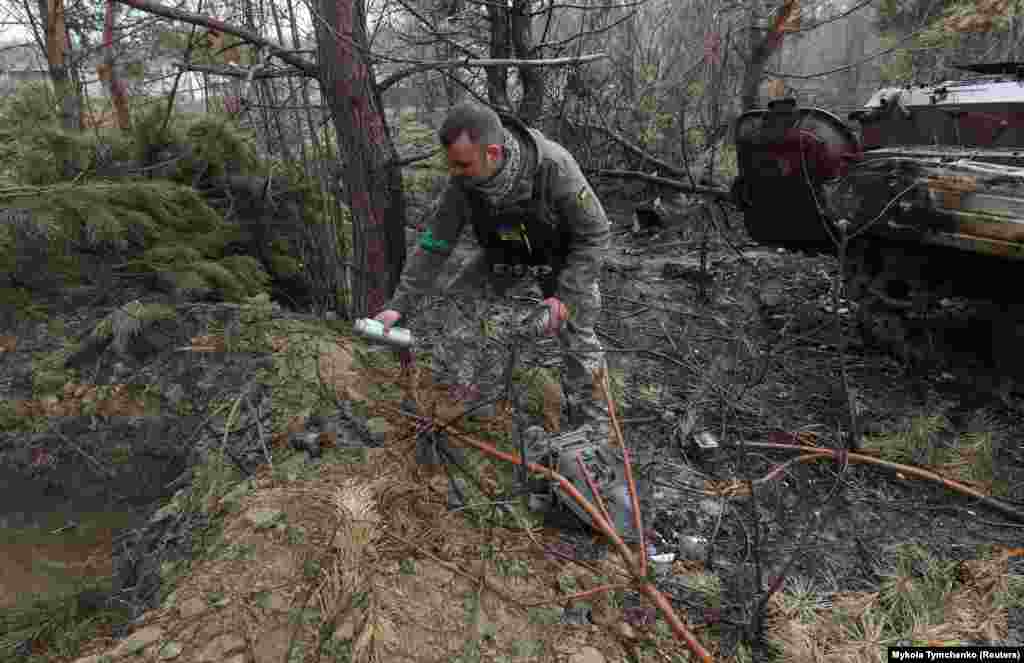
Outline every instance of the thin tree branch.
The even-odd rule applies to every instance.
[[[575,9],[591,11],[600,10],[608,10],[621,9],[645,5],[650,0],[636,0],[629,2],[625,2],[621,4],[587,5],[583,5],[563,3],[554,3],[542,10],[528,13],[529,16],[534,17],[554,9]]]
[[[846,10],[832,17],[802,28],[787,31],[788,34],[793,34],[812,31],[824,25],[840,20],[849,16],[863,8],[872,4],[876,0],[861,0],[863,1]]]
[[[387,167],[403,167],[411,165],[418,162],[426,160],[441,152],[440,148],[430,151],[413,155],[392,161],[387,164]]]
[[[929,26],[925,26],[913,32],[912,32],[898,40],[893,46],[876,52],[857,61],[848,65],[817,73],[808,75],[790,74],[768,71],[764,72],[768,75],[778,78],[784,78],[806,80],[822,77],[848,70],[866,63],[870,61],[899,49],[901,45],[914,38],[929,28]]]
[[[116,1],[142,11],[169,19],[205,27],[241,38],[253,44],[267,49],[271,55],[277,57],[309,76],[318,77],[319,73],[318,68],[314,63],[296,56],[293,52],[274,43],[247,29],[231,25],[214,18],[163,5],[149,0],[116,0]]]
[[[700,185],[692,185],[676,180],[646,174],[641,172],[624,170],[606,169],[587,169],[584,173],[623,179],[637,179],[673,189],[685,193],[706,195],[725,200],[733,199],[729,190]]]
[[[185,71],[190,71],[228,77],[246,79],[249,75],[250,69],[236,66],[211,64],[194,64],[183,62],[174,62],[173,65]],[[296,75],[296,71],[292,69],[270,69],[268,70],[261,70],[253,73],[253,79],[260,79],[281,78]]]
[[[546,59],[491,59],[485,58],[427,62],[420,63],[393,74],[378,83],[378,88],[382,92],[405,78],[424,71],[450,69],[465,67],[469,68],[482,67],[517,66],[561,66],[585,63],[610,57],[604,53],[598,53],[583,56]]]
[[[644,160],[647,161],[675,177],[684,178],[688,176],[687,172],[672,165],[650,154],[614,130],[605,126],[589,123],[584,124],[570,123],[576,128],[585,128],[598,130],[606,134],[630,152]]]

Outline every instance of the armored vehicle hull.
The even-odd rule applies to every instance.
[[[734,127],[740,173],[732,189],[751,238],[763,244],[810,252],[843,254],[849,295],[857,302],[863,328],[872,339],[913,358],[925,358],[936,351],[935,334],[958,326],[972,341],[978,359],[1024,378],[1024,363],[1013,341],[1024,336],[1024,291],[1015,282],[1024,275],[1024,85],[1014,65],[984,65],[978,76],[933,86],[879,90],[862,109],[850,114],[860,131],[823,109],[797,107],[792,100],[780,100],[741,116]]]

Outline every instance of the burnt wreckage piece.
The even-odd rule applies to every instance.
[[[1001,63],[960,67],[972,73],[961,80],[878,90],[862,108],[850,114],[860,131],[824,109],[799,107],[793,99],[780,99],[739,116],[734,129],[740,171],[732,190],[750,236],[761,244],[814,253],[836,253],[845,242],[848,292],[857,303],[862,327],[869,338],[913,359],[926,358],[935,328],[971,328],[967,342],[975,354],[1017,381],[1024,375],[1024,362],[1011,347],[1018,331],[1024,331],[1024,290],[1010,286],[1024,273],[1024,91],[1020,81],[1023,65]],[[949,317],[959,310],[975,317],[970,323]]]

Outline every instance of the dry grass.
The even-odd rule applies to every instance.
[[[884,570],[881,588],[876,592],[841,593],[829,595],[816,590],[808,583],[796,583],[773,596],[769,602],[769,638],[779,660],[797,663],[865,663],[885,660],[885,647],[904,641],[919,646],[948,646],[970,641],[994,641],[1007,637],[1006,607],[1024,598],[1024,578],[1008,573],[1008,562],[1012,557],[1024,554],[1024,549],[998,551],[974,560],[959,563],[940,560],[918,546],[906,545],[890,550],[890,568]]]
[[[385,661],[458,661],[462,663],[539,660],[566,661],[585,646],[595,647],[609,660],[622,660],[627,649],[643,648],[685,661],[687,649],[654,623],[632,629],[625,641],[619,627],[624,621],[621,603],[607,593],[590,597],[595,624],[587,627],[563,625],[558,618],[571,593],[622,581],[625,567],[616,554],[601,562],[572,564],[547,552],[560,544],[561,532],[538,527],[523,509],[496,509],[510,484],[511,468],[499,466],[469,449],[467,461],[481,480],[481,487],[467,490],[469,508],[448,510],[445,470],[415,463],[413,422],[399,414],[391,400],[366,402],[367,414],[386,419],[393,426],[382,448],[368,449],[356,460],[339,449],[327,449],[323,462],[292,473],[280,467],[294,458],[277,444],[275,468],[263,467],[240,494],[229,485],[193,485],[202,507],[221,521],[221,538],[174,581],[175,602],[148,614],[142,626],[158,625],[166,635],[140,658],[155,661],[157,650],[169,641],[179,642],[190,661],[219,633],[242,633],[252,648],[275,660],[341,660],[357,663]],[[402,378],[395,365],[364,366],[350,360],[351,348],[340,347],[326,354],[330,360],[320,376],[334,393],[350,395],[372,383],[397,383],[413,390],[424,412],[436,411],[442,418],[459,413],[460,407],[426,377]],[[505,413],[463,430],[500,446],[507,444],[510,420]],[[198,621],[181,617],[177,608],[193,598],[218,607]],[[714,600],[718,580],[709,574],[691,573],[693,585]],[[107,652],[115,643],[104,637],[89,642],[82,654]],[[256,524],[254,513],[276,512],[279,516],[265,524]],[[277,611],[266,608],[269,597],[278,597]],[[569,572],[574,582],[561,582]]]

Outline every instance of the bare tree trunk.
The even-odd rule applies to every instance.
[[[367,60],[367,45],[364,4],[360,0],[320,0],[319,7],[323,21],[316,23],[321,84],[335,124],[343,165],[344,195],[351,211],[353,233],[354,263],[352,309],[354,315],[361,316],[378,312],[396,285],[405,260],[405,207],[399,168],[388,163],[396,159],[397,154],[388,132],[376,92],[372,69]]]
[[[865,54],[865,41],[867,37],[868,28],[867,21],[859,15],[854,15],[847,18],[846,23],[846,34],[847,40],[844,64],[848,66],[862,59]],[[843,96],[842,103],[845,108],[850,108],[858,106],[862,68],[860,64],[846,70],[843,75]]]
[[[108,0],[106,10],[103,39],[103,45],[104,53],[103,62],[97,65],[97,72],[100,79],[107,87],[116,116],[119,129],[126,131],[131,127],[127,96],[124,85],[116,73],[113,40],[114,26],[116,22],[120,5],[113,0]]]
[[[38,0],[39,11],[45,30],[48,65],[51,79],[60,109],[59,114],[61,125],[65,130],[78,131],[81,127],[81,100],[70,76],[66,61],[67,32],[65,26],[65,11],[63,0]]]
[[[457,69],[444,72],[444,83],[446,99],[450,107],[459,103],[463,97],[464,89],[460,82]],[[455,33],[454,27],[458,16],[463,8],[463,0],[442,0],[440,7],[446,19],[445,24],[445,32]],[[455,59],[458,55],[458,50],[452,42],[450,34],[440,41],[437,49],[439,58],[444,60]]]
[[[544,86],[545,79],[543,69],[539,67],[520,65],[518,69],[523,89],[523,94],[518,111],[520,118],[527,124],[535,124],[543,112]],[[534,58],[532,30],[530,12],[531,0],[514,0],[511,12],[511,40],[517,57],[521,59]]]
[[[298,145],[302,161],[303,168],[308,168],[309,164],[306,158],[305,142],[302,138],[301,121],[297,110],[293,110],[287,114],[292,117],[294,126],[298,136]],[[281,121],[281,117],[285,113],[275,113],[279,136],[281,140],[282,151],[287,161],[291,162],[293,158],[289,145],[289,141],[284,132]],[[275,26],[278,42],[283,45],[287,43],[285,38],[277,8],[276,2],[270,2],[270,11]],[[287,80],[288,96],[292,100],[297,96],[293,78],[289,76]],[[276,89],[272,83],[269,88],[269,95],[272,101],[276,106],[277,100]],[[301,48],[298,44],[294,44],[295,49]]]
[[[772,27],[762,36],[757,24],[760,17],[757,0],[751,0],[749,7],[749,25],[751,50],[742,85],[741,104],[743,111],[756,107],[758,102],[758,92],[767,61],[781,46],[785,32],[793,25],[794,20],[799,21],[799,0],[784,0],[776,11]]]
[[[499,59],[509,58],[511,54],[510,18],[507,6],[501,6],[497,3],[489,3],[487,8],[490,25],[490,54],[492,58]],[[488,99],[493,106],[511,110],[508,94],[508,67],[488,67],[486,71],[488,86]]]

